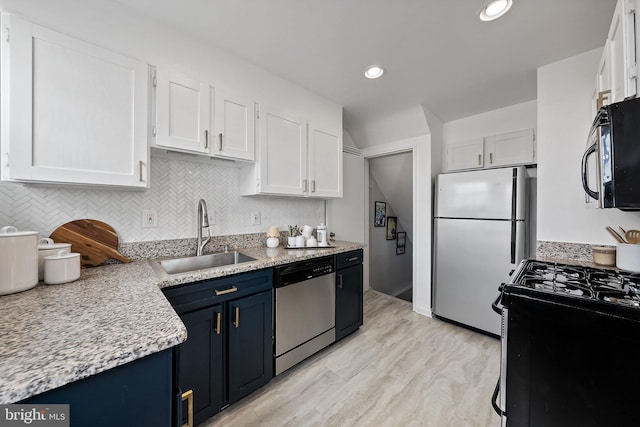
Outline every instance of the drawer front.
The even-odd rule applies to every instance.
[[[223,302],[267,290],[272,289],[272,284],[273,270],[269,268],[248,273],[243,273],[231,276],[203,281],[166,289],[163,292],[178,314],[195,310],[206,306]]]
[[[348,267],[353,265],[362,264],[363,260],[363,250],[361,249],[356,250],[338,254],[336,256],[336,269],[340,269]]]

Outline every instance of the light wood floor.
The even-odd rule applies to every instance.
[[[439,427],[500,426],[499,419],[492,409],[490,399],[498,377],[500,345],[498,340],[434,319],[427,318],[412,312],[410,303],[371,290],[365,293],[364,325],[359,331],[308,359],[295,367],[275,378],[271,382],[242,401],[223,411],[203,424],[208,427],[257,426],[392,426]]]

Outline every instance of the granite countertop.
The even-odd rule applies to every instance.
[[[116,264],[82,270],[80,280],[62,285],[38,284],[34,289],[0,297],[0,404],[12,403],[172,347],[186,340],[187,332],[182,322],[162,293],[161,288],[239,273],[362,248],[361,244],[337,241],[334,248],[289,250],[281,247],[272,249],[264,247],[245,248],[240,251],[257,259],[248,263],[176,275],[160,281],[147,261],[138,261],[128,264]]]

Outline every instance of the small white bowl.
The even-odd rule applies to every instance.
[[[70,253],[65,250],[60,250],[56,255],[48,256],[44,258],[45,263],[44,276],[45,283],[50,284],[61,284],[76,281],[80,276],[80,253]]]

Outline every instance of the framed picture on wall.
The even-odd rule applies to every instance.
[[[396,240],[397,226],[397,217],[391,216],[390,215],[387,219],[387,227],[386,240]]]
[[[386,203],[379,201],[375,201],[374,218],[374,227],[384,227],[386,223]]]
[[[398,231],[397,236],[396,255],[404,254],[405,253],[406,243],[406,232],[399,232]]]

